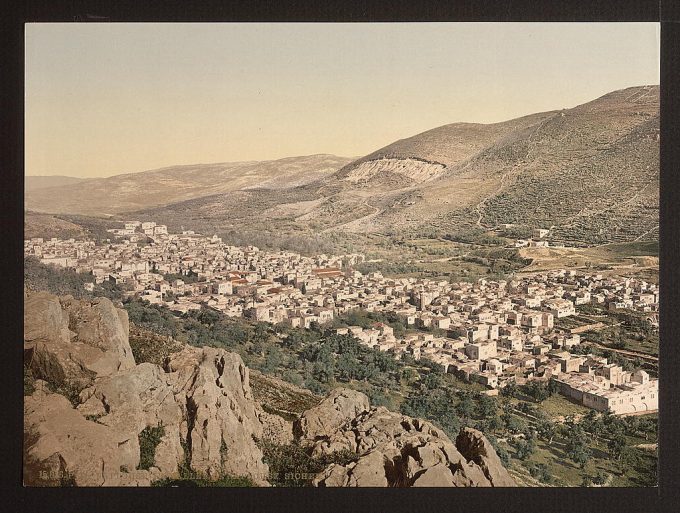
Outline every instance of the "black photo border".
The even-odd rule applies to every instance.
[[[2,511],[47,511],[118,512],[157,511],[166,513],[195,511],[314,512],[334,511],[357,512],[427,511],[484,512],[629,512],[680,511],[678,408],[680,364],[676,347],[680,342],[678,325],[680,285],[680,233],[677,226],[680,219],[680,124],[678,77],[680,66],[680,3],[676,0],[602,0],[412,1],[356,2],[332,0],[311,2],[239,1],[137,1],[88,2],[77,0],[28,0],[4,6],[0,34],[1,130],[0,205],[2,279],[5,285],[0,308],[2,319],[0,335],[2,408],[0,416]],[[641,488],[349,489],[223,488],[23,488],[21,482],[23,431],[22,357],[23,315],[23,234],[24,212],[23,107],[24,23],[33,22],[216,22],[220,21],[251,22],[257,21],[286,22],[528,21],[533,22],[653,21],[661,23],[661,180],[660,203],[660,367],[659,488]]]

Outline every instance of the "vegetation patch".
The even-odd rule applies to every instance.
[[[314,477],[331,464],[346,465],[358,459],[356,454],[348,450],[338,451],[331,454],[314,457],[311,456],[312,446],[307,446],[294,442],[285,445],[259,440],[258,444],[264,453],[264,460],[270,467],[269,481],[273,486],[284,487],[298,487],[311,486]]]
[[[156,449],[165,434],[165,429],[162,425],[155,427],[146,427],[138,436],[140,448],[140,461],[136,469],[147,470],[153,466],[155,462],[155,455]]]

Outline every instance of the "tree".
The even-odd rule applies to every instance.
[[[535,465],[531,466],[530,471],[531,476],[539,480],[540,482],[548,484],[552,481],[552,477],[547,464],[540,463]]]
[[[477,415],[482,418],[489,418],[487,419],[495,418],[498,410],[498,406],[497,401],[493,398],[487,395],[483,394],[479,394],[476,396],[477,406]]]
[[[551,396],[559,392],[560,387],[554,377],[550,377],[550,378],[547,383],[547,389],[550,396]]]
[[[273,345],[268,347],[266,351],[264,364],[262,370],[266,373],[270,374],[275,372],[281,364],[283,357],[282,353],[278,346]]]
[[[566,446],[565,450],[568,457],[582,468],[584,468],[591,456],[591,450],[587,443],[587,436],[584,430],[579,425],[574,425],[568,433]]]
[[[521,460],[525,460],[529,458],[535,451],[535,441],[531,438],[526,439],[518,439],[515,443],[516,457]]]
[[[518,390],[517,385],[513,382],[508,382],[501,390],[500,392],[502,396],[508,397],[512,397],[516,396]]]
[[[472,415],[475,409],[475,405],[471,398],[469,394],[464,394],[461,400],[456,407],[456,410],[460,416],[468,420]]]
[[[600,486],[604,485],[607,481],[608,477],[608,474],[602,471],[598,471],[594,477],[592,478],[592,482],[597,485]]]
[[[503,424],[500,418],[496,415],[495,415],[491,417],[487,417],[487,429],[490,431],[495,432],[499,430],[503,427]]]
[[[422,382],[426,389],[431,390],[436,390],[441,388],[443,379],[441,375],[431,371],[423,378]]]
[[[610,439],[607,444],[611,457],[617,460],[620,460],[622,452],[626,445],[626,437],[622,434],[618,433],[613,435]]]
[[[547,419],[541,419],[537,425],[537,430],[538,436],[544,440],[549,444],[551,444],[556,432],[555,424]]]
[[[349,381],[357,376],[359,364],[355,356],[350,353],[341,353],[336,364],[336,371],[339,379],[345,381]]]
[[[521,419],[516,416],[504,413],[501,417],[505,424],[507,430],[514,434],[522,433],[526,428],[527,425],[525,421]]]

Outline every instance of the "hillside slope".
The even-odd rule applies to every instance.
[[[445,235],[472,228],[489,230],[506,223],[553,228],[553,239],[579,245],[651,239],[657,238],[659,183],[659,86],[643,86],[619,90],[574,108],[531,115],[501,123],[487,125],[458,123],[437,128],[396,142],[348,164],[335,173],[300,186],[272,190],[264,184],[246,191],[231,191],[136,213],[161,221],[215,232],[236,230],[252,233],[363,235],[369,233],[417,236],[422,233]]]
[[[26,208],[37,212],[94,215],[115,214],[145,208],[149,208],[234,190],[247,189],[255,186],[273,189],[301,185],[331,174],[352,159],[323,154],[266,161],[262,161],[176,166],[138,173],[126,174],[51,187],[26,189]]]

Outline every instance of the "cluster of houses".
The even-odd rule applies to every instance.
[[[603,359],[574,355],[568,350],[582,342],[578,332],[555,328],[555,320],[576,315],[576,305],[597,304],[610,309],[622,308],[646,312],[651,320],[658,314],[658,286],[643,280],[567,270],[555,271],[509,280],[452,283],[421,278],[388,278],[377,272],[364,275],[354,269],[364,258],[362,254],[303,256],[289,251],[267,252],[254,247],[229,246],[216,236],[209,237],[188,230],[178,234],[168,233],[167,227],[150,222],[129,221],[122,229],[110,230],[113,239],[102,245],[91,241],[34,238],[25,241],[25,255],[34,255],[47,264],[53,264],[93,275],[96,284],[108,280],[122,285],[126,293],[166,307],[179,314],[205,306],[231,316],[308,328],[314,323],[329,324],[336,315],[355,309],[398,314],[404,321],[405,331],[398,338],[389,324],[377,323],[369,329],[353,326],[338,329],[338,333],[350,333],[364,345],[394,354],[397,359],[407,353],[416,360],[425,357],[440,364],[443,370],[496,389],[508,383],[555,378],[564,394],[592,408],[623,413],[656,409],[658,404],[658,380],[649,378],[644,371],[627,372]]]
[[[532,232],[532,237],[528,239],[517,239],[514,244],[514,247],[520,248],[523,247],[549,247],[549,242],[546,238],[549,234],[551,230],[545,229],[534,229]],[[504,227],[510,227],[514,225],[504,225]]]

